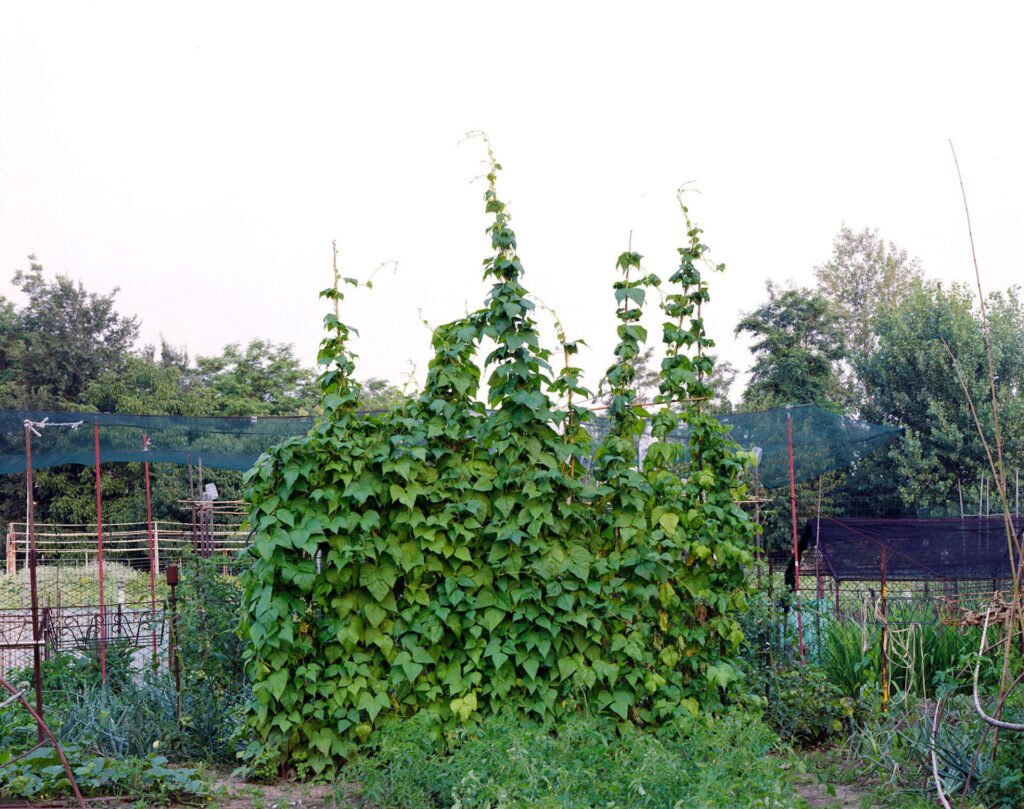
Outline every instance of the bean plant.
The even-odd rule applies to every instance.
[[[324,414],[306,438],[289,440],[268,451],[246,476],[254,558],[244,577],[246,669],[254,690],[247,721],[254,738],[247,751],[253,765],[331,775],[388,720],[418,715],[441,728],[465,724],[502,707],[547,724],[584,709],[644,727],[718,708],[735,697],[740,631],[736,615],[744,607],[753,526],[740,507],[746,458],[702,407],[712,366],[701,308],[709,300],[701,231],[687,219],[687,240],[663,301],[665,357],[651,446],[640,466],[634,442],[646,417],[629,395],[630,362],[648,337],[639,320],[647,291],[662,284],[631,251],[617,260],[622,279],[615,283],[619,342],[609,379],[613,392],[609,432],[595,448],[584,426],[590,418],[578,370],[567,365],[578,344],[560,337],[566,369],[556,374],[540,337],[507,207],[497,196],[498,164],[491,153],[484,197],[491,251],[482,268],[490,292],[481,308],[435,330],[425,386],[421,396],[384,414],[360,415],[349,328],[340,318],[346,280],[335,268],[335,284],[321,294],[333,303],[319,357]],[[668,434],[682,423],[688,426],[688,445],[681,450]],[[484,343],[492,348],[481,364],[477,355]]]

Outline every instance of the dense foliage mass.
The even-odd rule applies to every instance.
[[[539,339],[507,211],[494,190],[499,166],[493,162],[485,198],[493,254],[483,264],[490,293],[483,308],[436,330],[425,389],[417,400],[374,418],[359,417],[347,328],[338,316],[339,284],[323,293],[336,303],[321,354],[324,417],[306,439],[289,441],[268,452],[248,475],[255,562],[246,576],[247,666],[255,697],[249,721],[256,737],[248,752],[271,767],[289,761],[301,770],[330,771],[389,717],[421,714],[436,724],[464,722],[502,706],[547,722],[589,705],[591,710],[640,724],[657,724],[725,701],[739,675],[733,663],[742,635],[735,617],[746,599],[743,569],[750,561],[751,524],[738,505],[744,462],[717,422],[701,411],[712,366],[701,312],[709,293],[698,269],[706,249],[692,223],[664,304],[666,357],[660,375],[660,410],[653,420],[654,442],[638,467],[634,438],[643,427],[629,382],[646,333],[639,320],[647,288],[660,284],[657,276],[640,273],[640,255],[627,252],[617,262],[623,278],[615,284],[619,342],[611,372],[610,432],[592,455],[578,370],[568,364],[577,344],[562,339],[566,366],[554,379]],[[662,439],[683,419],[691,428],[686,467],[680,466],[675,445]],[[476,398],[482,380],[475,354],[488,341],[486,407]]]

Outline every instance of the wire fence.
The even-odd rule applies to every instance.
[[[233,764],[239,741],[235,737],[242,710],[250,695],[244,670],[244,641],[238,630],[242,612],[241,572],[249,562],[245,554],[206,556],[188,552],[162,570],[156,581],[156,597],[134,602],[126,597],[128,587],[121,588],[114,600],[82,605],[41,606],[37,612],[41,636],[38,646],[33,644],[33,611],[29,608],[0,609],[0,674],[30,694],[38,685],[43,718],[59,727],[62,741],[86,744],[111,756],[144,755],[159,747],[181,757]],[[118,573],[150,581],[148,573],[123,566]],[[40,653],[40,665],[36,670],[33,659],[36,648]]]
[[[32,666],[34,646],[39,645],[44,660],[59,653],[100,653],[108,648],[139,650],[140,660],[147,656],[167,666],[171,630],[169,613],[172,591],[167,579],[168,568],[188,568],[203,558],[228,577],[237,572],[237,558],[246,545],[246,534],[236,522],[226,522],[235,513],[210,510],[208,515],[199,514],[194,522],[119,523],[102,526],[102,560],[100,558],[100,534],[95,525],[52,524],[38,525],[35,530],[36,564],[34,571],[28,566],[30,540],[26,523],[10,523],[6,533],[6,566],[0,574],[0,673]],[[36,592],[38,635],[33,632],[32,589],[33,572]]]
[[[228,555],[236,553],[245,547],[247,534],[237,524],[155,521],[151,525],[143,522],[104,524],[102,528],[102,545],[104,561],[120,563],[136,570],[163,569],[188,553],[197,552],[203,555]],[[37,566],[86,567],[99,561],[100,534],[95,524],[75,525],[48,524],[35,526]],[[30,541],[28,526],[24,523],[9,523],[6,534],[6,571],[9,576],[27,567]]]

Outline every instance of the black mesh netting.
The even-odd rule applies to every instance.
[[[802,549],[813,548],[816,541],[829,575],[841,581],[878,581],[881,577],[884,562],[886,579],[908,581],[937,580],[1003,580],[1012,577],[1006,526],[1002,517],[977,517],[942,519],[862,518],[839,519],[824,516],[806,522],[800,545]],[[1018,517],[1012,519],[1019,537],[1024,524],[1024,519]]]

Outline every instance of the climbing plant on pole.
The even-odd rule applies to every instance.
[[[647,337],[639,322],[646,289],[661,282],[639,270],[640,256],[628,252],[617,263],[624,276],[615,286],[620,341],[612,371],[612,430],[592,455],[578,370],[567,364],[577,345],[559,336],[566,368],[554,375],[538,331],[508,210],[496,192],[500,167],[491,154],[484,198],[492,253],[483,264],[489,292],[481,308],[434,331],[426,384],[420,397],[385,414],[358,415],[349,329],[341,319],[342,277],[322,295],[333,303],[320,353],[324,415],[307,437],[269,449],[247,476],[254,563],[245,575],[247,670],[254,690],[247,721],[255,739],[246,753],[253,763],[330,774],[385,721],[422,712],[441,725],[463,722],[502,705],[547,722],[586,705],[625,720],[650,726],[728,701],[736,674],[731,661],[740,636],[734,617],[744,598],[743,575],[752,528],[735,502],[742,492],[743,460],[714,421],[693,407],[677,413],[679,400],[696,396],[709,369],[699,308],[708,298],[697,268],[703,250],[692,227],[681,270],[671,278],[682,290],[662,388],[666,409],[656,418],[658,441],[641,469],[631,446],[644,422],[629,397],[627,364]],[[691,426],[689,469],[680,479],[677,458],[667,450],[666,427],[679,417]],[[480,366],[477,354],[485,337],[493,347]],[[681,371],[686,356],[695,372],[692,380]]]

